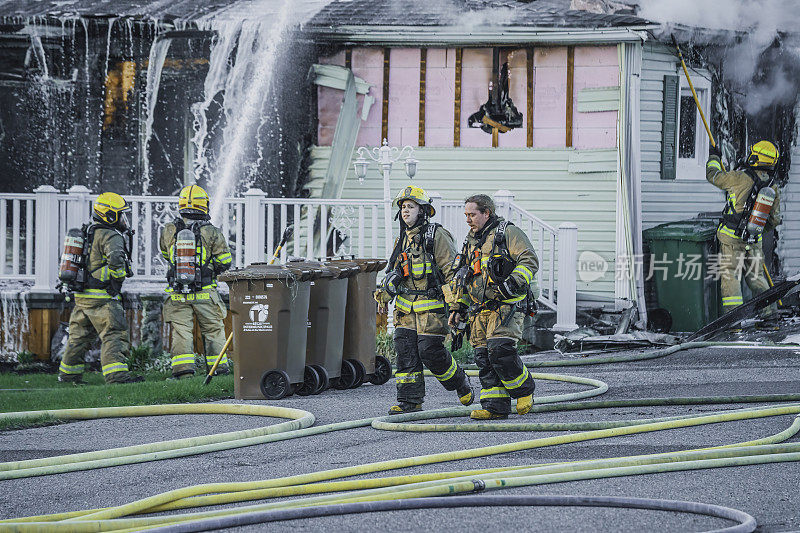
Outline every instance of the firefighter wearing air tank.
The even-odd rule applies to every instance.
[[[521,229],[497,216],[493,200],[488,195],[478,194],[465,199],[465,214],[470,230],[456,262],[456,271],[449,324],[455,328],[468,316],[471,342],[475,350],[475,361],[478,367],[481,385],[480,400],[482,409],[472,411],[471,419],[506,419],[511,409],[511,398],[516,399],[516,409],[519,414],[528,414],[533,404],[534,381],[518,355],[515,344],[521,337],[524,314],[535,314],[535,299],[530,287],[538,268],[538,259],[528,238]]]
[[[130,351],[129,335],[121,298],[121,290],[124,279],[132,275],[129,263],[132,233],[128,228],[126,213],[131,207],[122,196],[109,192],[99,194],[93,205],[92,221],[79,229],[70,229],[67,234],[59,271],[59,287],[70,300],[74,295],[75,305],[70,317],[68,341],[60,367],[58,380],[62,382],[82,383],[85,353],[96,331],[101,341],[101,368],[106,383],[130,383],[142,381],[141,377],[131,375],[126,362]]]
[[[173,377],[179,379],[191,377],[195,372],[195,357],[193,339],[193,316],[195,316],[205,341],[205,363],[211,368],[224,346],[226,340],[223,320],[228,311],[217,290],[216,276],[231,267],[232,258],[227,242],[220,230],[209,222],[209,197],[204,189],[196,185],[183,187],[179,195],[179,217],[164,226],[160,236],[160,250],[169,265],[167,277],[169,297],[163,309],[164,320],[171,324],[171,360]],[[227,356],[223,355],[216,373],[229,373]]]
[[[723,313],[743,303],[741,283],[742,274],[754,295],[762,292],[770,287],[764,273],[764,261],[762,249],[762,238],[764,233],[780,223],[778,190],[775,184],[775,169],[779,156],[778,149],[769,141],[760,141],[752,146],[750,154],[744,164],[744,170],[724,171],[721,162],[721,151],[716,147],[711,145],[709,159],[706,166],[707,181],[726,192],[726,204],[717,234],[720,245],[720,266]],[[771,305],[764,314],[774,312],[775,308]]]
[[[468,377],[444,346],[444,340],[447,333],[447,308],[443,298],[442,288],[452,277],[456,251],[454,241],[450,233],[438,224],[428,221],[434,214],[434,209],[426,192],[418,187],[408,186],[395,197],[394,204],[398,209],[401,231],[388,265],[386,277],[375,294],[375,300],[384,305],[394,299],[394,341],[397,357],[396,385],[397,389],[397,404],[390,408],[389,413],[396,414],[421,410],[425,392],[423,363],[447,390],[456,391],[462,405],[470,405],[474,399]]]

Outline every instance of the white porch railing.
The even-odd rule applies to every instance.
[[[281,253],[280,260],[285,261],[289,255],[317,258],[338,255],[382,257],[388,245],[393,242],[397,228],[384,228],[384,202],[380,200],[322,199],[308,198],[270,198],[261,190],[251,189],[240,198],[225,198],[220,225],[230,244],[234,266],[239,267],[271,258],[281,236],[289,225],[293,226],[291,237]],[[74,186],[65,195],[50,186],[41,186],[32,194],[0,194],[0,244],[0,280],[35,281],[34,291],[51,292],[56,283],[59,257],[66,229],[79,226],[89,219],[92,201],[96,196],[83,186]],[[563,224],[557,229],[521,208],[510,191],[498,191],[494,196],[499,214],[524,230],[534,244],[540,262],[537,280],[541,291],[540,302],[557,311],[556,329],[569,330],[575,327],[575,305],[577,250],[577,227],[573,224]],[[132,265],[136,280],[162,282],[166,271],[158,246],[159,229],[177,216],[177,198],[157,196],[129,196],[128,201],[132,204],[131,225],[135,231],[132,255]],[[463,200],[444,200],[433,192],[432,197],[437,210],[434,220],[450,230],[459,249],[468,230],[463,213]]]
[[[565,331],[575,329],[576,300],[577,228],[574,224],[563,224],[557,229],[527,211],[514,201],[514,194],[507,190],[499,190],[493,196],[499,215],[516,225],[526,233],[534,247],[539,261],[539,269],[535,278],[541,291],[539,301],[557,312],[557,319],[555,329]],[[465,222],[463,211],[463,201],[437,200],[433,204],[439,206],[434,220],[450,230],[459,249],[469,230]]]

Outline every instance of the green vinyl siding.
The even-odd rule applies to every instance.
[[[657,42],[646,42],[643,46],[643,56],[641,90],[641,119],[642,205],[643,230],[664,223],[690,218],[701,212],[720,211],[723,205],[723,195],[719,190],[704,180],[688,179],[662,179],[662,157],[664,93],[665,77],[677,75],[680,64],[676,55],[671,47]]]
[[[431,192],[438,192],[444,200],[461,200],[473,193],[494,194],[497,190],[506,189],[514,194],[516,203],[555,228],[566,221],[578,225],[578,252],[595,251],[610,263],[607,275],[595,282],[585,283],[578,279],[578,290],[613,297],[614,293],[614,266],[615,256],[617,155],[616,150],[462,148],[417,148],[413,156],[419,160],[417,174],[413,180],[406,177],[402,162],[395,164],[391,174],[391,196],[411,181]],[[374,199],[383,198],[383,182],[373,162],[366,178],[360,185],[350,164],[341,198]],[[310,183],[312,197],[319,197],[330,152],[330,147],[314,147],[311,152]],[[538,248],[538,235],[530,235],[533,245]],[[379,215],[378,223],[382,228],[383,218]]]

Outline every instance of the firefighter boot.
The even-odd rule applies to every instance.
[[[422,404],[416,404],[409,402],[399,401],[397,405],[392,406],[388,411],[388,414],[401,414],[413,412],[417,412],[422,410]]]
[[[509,415],[505,414],[497,413],[484,409],[480,409],[476,410],[473,410],[470,415],[470,418],[474,420],[480,420],[503,419],[507,419]]]
[[[474,400],[474,394],[468,377],[465,375],[466,379],[463,385],[457,389],[457,393],[460,401],[462,405],[467,406],[471,405]]]
[[[518,414],[522,415],[526,414],[531,410],[533,403],[533,395],[532,394],[518,398],[517,397],[516,409]]]

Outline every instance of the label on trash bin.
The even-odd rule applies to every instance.
[[[245,332],[271,332],[274,328],[269,320],[269,304],[264,300],[268,299],[266,294],[259,294],[257,295],[247,295],[244,300],[243,304],[250,307],[248,315],[250,322],[243,322],[242,329]]]

